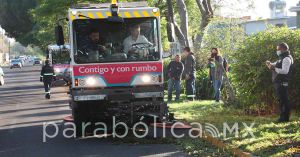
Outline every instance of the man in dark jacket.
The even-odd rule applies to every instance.
[[[274,85],[276,93],[276,95],[279,101],[280,105],[280,118],[276,121],[279,123],[283,122],[287,122],[289,121],[290,113],[290,104],[288,98],[288,84],[291,66],[293,65],[293,59],[289,51],[289,47],[286,43],[282,43],[277,46],[277,55],[279,56],[279,60],[277,62],[271,63],[270,61],[266,61],[266,63],[269,69],[273,71],[272,81]]]
[[[84,41],[80,43],[79,50],[85,53],[86,57],[87,57],[85,61],[83,62],[97,62],[102,58],[103,58],[107,57],[106,50],[105,46],[103,46],[104,42],[100,39],[100,34],[97,29],[92,28],[89,33],[87,40]],[[79,54],[82,55],[84,54]]]
[[[195,82],[196,64],[194,55],[189,47],[185,47],[183,50],[184,52],[185,58],[186,56],[184,67],[184,75],[186,82],[186,91],[187,99],[193,101],[195,97]]]
[[[168,74],[169,78],[168,85],[168,101],[171,101],[172,99],[172,95],[173,87],[175,87],[176,92],[176,96],[175,101],[179,101],[180,96],[181,84],[181,79],[184,67],[183,68],[183,63],[181,61],[181,56],[176,54],[175,61],[171,61],[167,67]]]
[[[52,66],[50,66],[50,63],[48,59],[47,61],[46,59],[45,64],[42,68],[40,78],[40,82],[43,82],[44,83],[45,93],[45,97],[46,99],[50,99],[50,90],[51,84],[53,80],[54,78],[55,80],[55,75],[54,70]]]

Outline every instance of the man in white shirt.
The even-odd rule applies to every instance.
[[[279,123],[283,122],[287,122],[289,121],[290,113],[290,104],[288,98],[288,85],[290,70],[293,63],[293,58],[290,54],[289,47],[286,43],[282,43],[277,46],[277,55],[279,56],[279,60],[277,62],[271,63],[270,61],[266,61],[267,66],[273,73],[272,77],[272,81],[274,84],[275,89],[277,98],[278,98],[280,105],[280,118],[276,121]]]
[[[124,53],[128,54],[129,52],[133,50],[133,49],[132,45],[138,43],[143,43],[145,44],[150,43],[145,36],[141,35],[140,34],[140,25],[134,25],[134,26],[130,28],[130,33],[131,35],[126,38],[123,42],[124,49]]]

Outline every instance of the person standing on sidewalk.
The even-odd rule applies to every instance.
[[[280,123],[284,122],[288,122],[290,117],[290,107],[291,109],[290,103],[288,97],[288,84],[291,67],[294,63],[293,58],[290,54],[289,47],[286,43],[282,43],[277,46],[277,54],[279,58],[279,60],[273,63],[269,62],[271,61],[266,61],[266,64],[269,69],[272,70],[273,74],[272,77],[272,81],[274,85],[277,98],[280,104],[280,116],[277,122]]]
[[[186,82],[186,91],[187,99],[191,101],[193,101],[195,98],[196,89],[195,88],[195,82],[196,64],[194,55],[189,47],[185,47],[183,50],[184,55],[186,59],[185,58],[184,71],[184,75]]]
[[[181,61],[181,56],[177,54],[174,61],[171,61],[167,67],[168,74],[169,78],[168,85],[168,101],[172,101],[172,97],[173,87],[175,87],[176,95],[175,101],[179,101],[180,97],[181,87],[181,79],[184,68],[184,66],[182,62]]]
[[[221,96],[221,88],[223,81],[223,75],[225,71],[224,67],[223,66],[223,61],[224,63],[223,57],[222,57],[218,48],[212,48],[211,51],[211,59],[210,57],[208,66],[210,70],[209,74],[213,84],[214,90],[214,97],[217,103],[218,101],[219,103]]]

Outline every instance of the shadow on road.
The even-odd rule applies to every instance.
[[[44,109],[56,108],[61,107],[67,107],[70,105],[53,105],[51,106],[38,107],[30,108],[20,109],[10,110],[0,111],[0,114],[15,113],[15,112],[30,111]]]
[[[32,86],[27,86],[15,87],[17,86],[13,87],[5,87],[5,86],[2,88],[0,88],[0,91],[13,91],[14,93],[18,91],[19,90],[29,90],[40,89],[44,89],[43,85],[30,85]],[[1,93],[2,95],[2,92]]]
[[[38,117],[40,118],[46,116],[46,117],[57,116],[65,114],[70,114],[70,110],[58,110],[60,111],[55,111],[49,112],[51,111],[46,112],[36,113],[30,114],[26,114],[20,115],[20,117],[27,118]]]
[[[52,138],[45,138],[47,142],[43,142],[43,125],[37,125],[39,126],[34,126],[15,128],[14,129],[0,130],[0,137],[1,141],[0,148],[0,156],[19,157],[19,156],[26,157],[71,157],[139,157],[137,156],[154,157],[164,156],[181,157],[186,156],[185,154],[177,150],[176,146],[172,145],[160,144],[141,144],[137,145],[129,144],[113,144],[114,139],[110,138],[93,138],[81,139],[67,138],[63,136],[63,126],[58,126],[58,131],[57,135]],[[56,127],[51,127],[46,130],[49,135],[55,135]]]

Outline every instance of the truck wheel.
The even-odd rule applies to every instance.
[[[87,115],[88,114],[87,111],[89,110],[87,110],[85,105],[81,103],[76,102],[72,102],[72,114],[74,121],[74,123],[76,127],[76,138],[83,137],[85,136],[85,132],[82,131],[82,124],[88,120]]]
[[[82,126],[83,118],[82,114],[83,114],[81,110],[80,111],[80,107],[79,103],[73,102],[72,103],[72,114],[74,121],[74,123],[76,127],[76,138],[81,137],[82,137]]]

